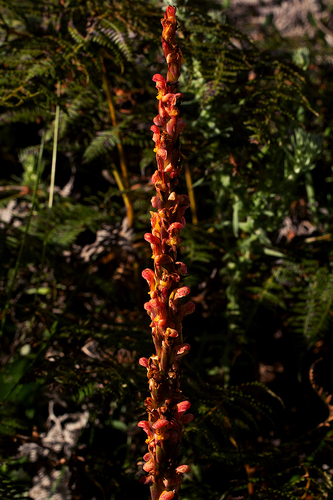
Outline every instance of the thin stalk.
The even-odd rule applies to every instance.
[[[126,192],[120,176],[119,173],[114,164],[112,166],[112,172],[116,181],[117,185],[119,189],[122,193],[123,200],[127,211],[127,214],[129,227],[132,227],[133,221],[133,209],[129,198]]]
[[[59,125],[60,107],[58,103],[56,106],[56,110],[54,126],[54,135],[53,148],[52,159],[51,174],[50,189],[48,207],[52,209],[53,203],[54,193],[55,179],[56,167],[57,153],[58,135]],[[60,97],[61,86],[59,81],[58,83],[57,96]]]
[[[111,120],[114,127],[117,127],[117,123],[114,105],[110,89],[110,83],[107,76],[105,68],[103,63],[102,69],[103,68],[102,78],[107,97],[107,101],[109,108]],[[120,164],[125,186],[127,190],[129,187],[128,174],[125,156],[122,144],[121,142],[117,143],[117,147],[120,159]],[[119,136],[119,132],[115,132]]]
[[[313,219],[316,225],[318,225],[318,215],[315,196],[315,193],[313,185],[313,181],[311,172],[306,172],[305,175],[305,185],[309,204],[313,217]]]
[[[42,164],[42,160],[44,148],[45,140],[46,132],[45,134],[46,127],[45,127],[43,132],[42,139],[39,151],[37,167],[37,171],[38,183],[41,174]],[[45,256],[46,238],[45,236],[43,243],[43,247],[39,274],[36,289],[38,290],[40,286],[42,272]],[[37,297],[37,292],[34,297],[34,300],[33,305],[35,305]],[[30,324],[31,326],[33,322],[35,317],[35,313],[32,318]]]
[[[63,465],[63,466],[57,479],[53,485],[50,492],[49,497],[48,495],[47,500],[51,500],[51,499],[56,492],[59,485],[66,471],[66,465]]]
[[[195,197],[194,193],[192,179],[189,165],[186,161],[185,166],[185,178],[189,197],[190,201],[190,207],[192,218],[192,222],[195,227],[198,223],[197,213],[196,206]]]
[[[116,173],[115,178],[118,186],[121,191],[123,191],[122,195],[127,212],[128,224],[131,228],[133,224],[134,215],[133,208],[130,200],[128,196],[124,192],[124,186],[128,191],[129,185],[128,173],[125,155],[122,143],[120,141],[117,145],[119,159],[123,180],[119,185],[120,176],[118,172]],[[110,89],[110,83],[108,79],[106,70],[103,59],[102,62],[102,79],[105,90],[111,119],[113,127],[117,127],[117,123],[114,104],[113,103],[112,95]],[[120,137],[119,132],[116,132],[117,136]],[[112,172],[115,172],[114,168]]]

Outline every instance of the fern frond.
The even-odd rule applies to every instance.
[[[116,144],[120,143],[120,139],[118,135],[117,136],[118,127],[117,127],[110,130],[106,130],[98,133],[96,137],[92,141],[86,149],[84,153],[84,158],[86,162],[91,161],[101,155],[105,154],[116,146]]]
[[[131,62],[134,60],[132,47],[129,44],[126,35],[114,23],[107,19],[102,19],[99,28],[102,33],[107,37],[115,44],[116,44],[125,57],[126,57],[127,61]]]
[[[77,236],[87,228],[93,231],[97,230],[101,221],[104,219],[104,215],[88,206],[80,205],[81,204],[67,206],[66,204],[57,204],[49,211],[32,221],[30,234],[39,237],[48,243],[52,245],[68,246],[75,242]]]
[[[312,341],[328,328],[332,322],[333,306],[333,274],[328,272],[327,268],[319,268],[317,272],[310,278],[306,292],[306,297],[305,302],[302,301],[298,304],[296,309],[299,314],[296,321],[305,337],[308,341]]]
[[[35,121],[40,118],[45,119],[49,118],[50,110],[37,106],[35,107],[22,107],[18,109],[7,111],[0,115],[0,124],[17,123],[21,122],[26,123],[36,122]]]
[[[85,45],[87,40],[81,35],[74,25],[73,21],[72,20],[67,24],[67,28],[68,32],[72,38],[78,45],[80,47],[84,46]]]

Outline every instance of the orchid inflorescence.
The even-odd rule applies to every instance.
[[[175,42],[176,26],[176,8],[168,6],[162,22],[162,46],[168,67],[167,80],[159,74],[154,75],[153,80],[158,91],[159,111],[153,122],[152,130],[158,170],[151,177],[156,189],[156,195],[152,199],[152,206],[157,210],[151,213],[152,232],[144,236],[151,246],[154,260],[154,270],[146,269],[142,274],[149,284],[150,300],[144,306],[151,318],[152,335],[156,351],[149,359],[141,358],[138,362],[146,368],[151,396],[146,399],[145,403],[148,414],[148,421],[143,421],[138,424],[147,434],[148,453],[144,456],[145,463],[143,468],[148,474],[141,479],[142,483],[150,485],[152,500],[178,500],[183,474],[190,471],[190,467],[186,465],[177,466],[177,457],[184,425],[192,421],[194,417],[186,411],[192,406],[180,391],[180,359],[190,350],[190,345],[183,342],[182,327],[182,320],[184,316],[193,312],[195,307],[191,301],[181,305],[181,299],[189,294],[190,288],[182,284],[182,278],[188,273],[185,264],[177,261],[177,248],[181,242],[179,234],[185,224],[184,213],[190,204],[188,196],[176,194],[175,187],[178,183],[181,156],[179,136],[186,126],[179,114],[177,103],[182,94],[177,92],[179,75],[182,62],[182,53]]]

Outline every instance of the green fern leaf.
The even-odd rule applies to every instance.
[[[84,160],[87,162],[91,161],[99,156],[107,153],[114,148],[116,144],[120,143],[120,139],[117,133],[118,128],[113,128],[113,129],[100,132],[98,134],[92,141],[86,149],[84,153]]]

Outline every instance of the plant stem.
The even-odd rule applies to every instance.
[[[305,185],[309,204],[315,224],[318,225],[318,213],[316,204],[315,193],[313,185],[313,181],[311,172],[306,172],[305,175]]]
[[[112,168],[112,172],[113,174],[119,189],[122,193],[122,195],[127,212],[128,222],[129,227],[131,227],[133,223],[133,209],[129,198],[126,192],[124,187],[120,176],[118,170],[117,170],[115,165],[113,163]]]
[[[127,166],[123,146],[120,141],[117,145],[118,152],[120,165],[123,178],[123,183],[118,172],[114,167],[112,170],[115,176],[116,181],[119,189],[122,191],[122,195],[127,212],[128,224],[129,227],[132,227],[133,223],[134,215],[133,208],[130,200],[128,196],[124,191],[129,189],[129,183]],[[114,105],[110,89],[110,83],[108,79],[106,70],[103,58],[102,61],[102,79],[105,90],[111,119],[113,127],[117,127],[117,123]],[[118,138],[120,133],[116,132]]]
[[[56,108],[54,127],[54,133],[53,150],[52,157],[51,176],[50,187],[48,207],[52,209],[53,203],[54,193],[55,179],[56,167],[57,153],[58,135],[59,125],[60,107],[57,103]],[[58,83],[57,96],[60,97],[61,89],[60,81]]]
[[[142,477],[141,482],[150,485],[151,500],[178,500],[183,474],[191,471],[188,465],[177,466],[178,455],[184,424],[191,422],[195,416],[186,413],[191,404],[183,395],[180,389],[181,359],[190,350],[190,345],[183,342],[182,321],[184,316],[193,312],[195,307],[192,302],[182,303],[182,299],[190,293],[190,288],[182,283],[187,271],[185,264],[177,261],[177,250],[181,240],[179,234],[185,223],[184,212],[190,205],[189,196],[176,194],[181,158],[179,137],[186,125],[180,116],[176,101],[183,96],[177,91],[182,59],[182,54],[175,41],[176,24],[175,7],[168,6],[163,20],[162,47],[168,66],[167,79],[159,74],[154,75],[153,80],[158,91],[159,111],[151,128],[155,145],[157,168],[152,178],[157,193],[152,199],[152,205],[156,210],[151,213],[151,233],[146,233],[144,237],[151,245],[154,262],[154,269],[145,269],[141,275],[148,281],[150,300],[144,306],[151,318],[152,336],[156,351],[149,359],[141,358],[138,363],[147,368],[147,377],[151,396],[146,399],[145,403],[148,414],[148,421],[142,421],[138,424],[147,434],[148,453],[144,455],[145,464],[143,468],[149,475]]]
[[[185,176],[188,193],[190,201],[190,208],[192,216],[192,224],[196,226],[198,223],[195,198],[193,187],[191,174],[188,162],[185,162]]]

